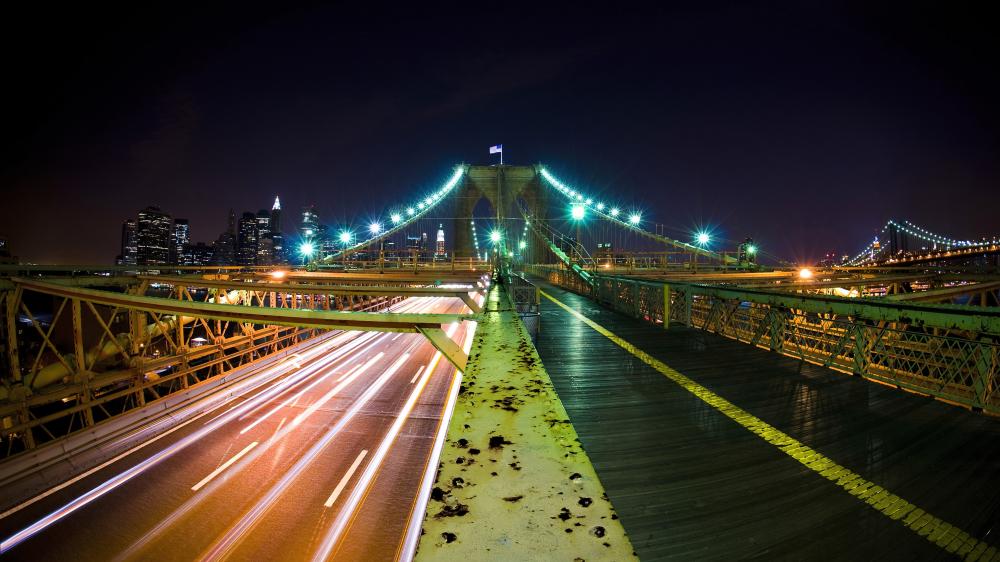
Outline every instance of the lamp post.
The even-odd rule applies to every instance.
[[[576,245],[577,261],[582,263],[582,252],[581,229],[581,225],[585,217],[585,208],[582,204],[576,203],[571,208],[571,216],[575,223],[576,229]]]

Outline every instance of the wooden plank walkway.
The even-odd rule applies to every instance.
[[[951,559],[954,555],[854,496],[731,419],[544,297],[537,350],[641,560],[680,559],[839,559],[924,560]],[[611,312],[584,298],[535,279],[542,290],[725,399],[854,472],[986,543],[1000,545],[1000,420],[805,363],[698,330],[672,326],[669,331]]]

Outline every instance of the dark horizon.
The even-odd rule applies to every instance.
[[[683,231],[708,226],[729,241],[751,235],[770,253],[792,260],[817,260],[824,252],[856,253],[888,219],[907,219],[931,230],[963,239],[998,235],[997,208],[1000,79],[992,69],[998,45],[985,13],[970,5],[861,4],[663,7],[651,11],[604,14],[578,8],[500,6],[483,15],[454,11],[437,15],[413,8],[374,15],[349,7],[311,5],[277,10],[217,5],[193,14],[173,6],[113,8],[74,7],[54,14],[30,7],[15,8],[9,19],[17,31],[2,39],[8,58],[6,137],[0,172],[8,203],[0,213],[0,230],[21,260],[39,263],[111,263],[118,250],[121,223],[149,204],[190,221],[193,241],[212,242],[225,227],[228,210],[257,212],[281,195],[285,233],[293,231],[302,205],[315,204],[325,223],[359,222],[405,197],[441,186],[456,163],[489,164],[488,146],[504,143],[506,164],[544,163],[565,182],[581,190],[644,208],[646,219]]]

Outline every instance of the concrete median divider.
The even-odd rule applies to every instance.
[[[521,319],[500,285],[492,288],[473,342],[469,362],[447,433],[427,507],[415,560],[635,560],[632,546],[558,397]]]

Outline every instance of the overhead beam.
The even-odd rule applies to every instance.
[[[938,289],[908,293],[904,293],[882,297],[883,299],[892,301],[923,302],[937,302],[952,299],[959,296],[1000,290],[1000,281],[985,283],[973,283],[960,285]]]
[[[675,289],[687,285],[693,289],[693,294],[710,295],[726,299],[733,299],[778,307],[785,307],[820,314],[833,314],[870,320],[903,323],[911,325],[964,330],[980,333],[1000,334],[1000,309],[954,305],[909,303],[880,299],[861,299],[819,295],[810,295],[770,291],[675,283],[670,283]]]
[[[406,332],[417,332],[419,328],[434,328],[452,322],[473,319],[473,315],[459,314],[373,313],[261,307],[211,303],[132,295],[66,286],[27,279],[14,279],[15,283],[24,289],[67,298],[80,298],[94,303],[161,314],[172,314],[257,324],[347,330]]]
[[[458,297],[468,304],[470,290],[444,287],[402,287],[380,286],[335,285],[305,283],[251,282],[210,279],[200,279],[193,277],[159,276],[139,276],[140,279],[176,286],[216,288],[239,290],[271,291],[291,293],[353,295],[424,297]],[[477,313],[476,307],[470,306]]]

